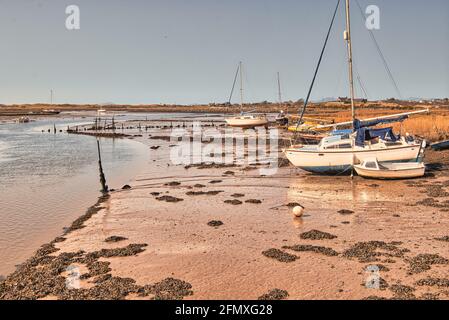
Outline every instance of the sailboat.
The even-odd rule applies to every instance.
[[[427,110],[402,114],[392,117],[381,117],[367,121],[361,121],[355,118],[354,97],[353,68],[351,35],[350,12],[349,0],[346,0],[346,29],[344,33],[344,39],[347,43],[349,74],[349,83],[351,98],[352,122],[348,122],[353,127],[348,133],[340,135],[332,135],[324,137],[318,145],[294,145],[284,150],[286,157],[293,165],[310,172],[325,174],[340,174],[352,171],[354,165],[369,159],[376,158],[378,162],[404,162],[417,161],[422,153],[424,140],[421,144],[410,136],[404,137],[396,136],[390,128],[373,129],[372,127],[381,124],[403,121],[412,113],[427,112]],[[317,73],[338,8],[340,0],[337,4],[315,74],[303,110],[301,118],[304,113]],[[340,124],[334,124],[335,128]]]
[[[260,126],[265,126],[269,123],[265,115],[251,114],[247,112],[243,112],[243,87],[242,66],[242,62],[239,62],[238,71],[240,75],[240,115],[239,115],[224,119],[229,126],[233,127],[248,128],[252,128]],[[231,101],[233,89],[232,88],[230,99]],[[235,77],[233,87],[234,88],[236,78]]]
[[[285,113],[282,109],[282,100],[281,91],[280,76],[279,72],[277,72],[277,76],[278,92],[278,100],[280,111],[276,117],[275,122],[280,126],[287,126],[288,124],[288,107],[287,109],[287,113]]]

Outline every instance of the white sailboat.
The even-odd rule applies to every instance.
[[[350,21],[349,0],[346,0],[346,29],[344,33],[344,38],[347,42],[349,73],[349,80],[351,100],[352,121],[348,123],[353,125],[353,130],[350,134],[324,137],[318,145],[302,145],[292,146],[284,150],[285,155],[293,165],[310,172],[331,174],[348,172],[353,168],[354,164],[360,163],[368,159],[376,158],[380,162],[399,162],[416,161],[419,157],[421,150],[421,143],[409,137],[396,137],[393,133],[391,128],[377,129],[369,129],[369,127],[382,123],[389,123],[404,120],[408,115],[416,112],[406,114],[402,114],[395,118],[389,117],[379,118],[373,121],[360,121],[355,119],[354,100],[354,91],[352,61],[352,51]],[[428,110],[418,111],[425,112]],[[338,4],[334,16],[338,8]]]
[[[278,71],[277,73],[278,95],[278,100],[280,111],[275,120],[278,125],[283,126],[287,126],[288,124],[288,106],[287,109],[287,113],[285,113],[282,109],[283,104],[282,103],[281,88],[280,79],[280,75]]]
[[[240,115],[239,115],[224,119],[229,126],[233,127],[248,128],[252,128],[260,126],[265,126],[269,123],[265,115],[260,115],[247,113],[243,112],[243,89],[242,66],[242,61],[239,64],[240,82]],[[231,94],[232,97],[232,91]]]

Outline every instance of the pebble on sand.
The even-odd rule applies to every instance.
[[[285,299],[289,296],[288,291],[275,288],[275,289],[270,290],[269,292],[262,295],[263,296],[258,297],[258,300],[281,300]]]
[[[267,257],[270,258],[277,260],[280,262],[286,262],[284,263],[292,262],[299,258],[299,257],[296,256],[275,248],[270,248],[270,249],[263,251],[262,254]]]
[[[349,215],[354,213],[354,211],[346,209],[342,209],[337,212],[340,214],[345,215]]]
[[[334,239],[338,237],[336,236],[326,232],[324,232],[317,230],[310,230],[312,231],[305,232],[300,234],[300,238],[303,239],[313,240]]]
[[[183,199],[167,195],[163,195],[165,196],[158,197],[156,198],[157,200],[162,201],[174,203],[179,202],[185,200]]]
[[[242,204],[242,201],[235,199],[231,200],[225,200],[224,203],[235,205],[238,205]]]
[[[231,195],[231,197],[238,198],[244,197],[245,195],[246,194],[239,193],[235,193]]]
[[[218,227],[224,224],[222,221],[218,220],[212,220],[208,222],[207,225],[213,227]]]
[[[106,237],[105,242],[117,242],[127,240],[128,238],[120,236],[111,236],[107,238]]]
[[[257,204],[261,204],[262,202],[261,200],[257,199],[249,199],[244,202],[246,203]]]
[[[181,183],[177,181],[173,181],[171,182],[166,183],[163,185],[168,186],[179,186]]]

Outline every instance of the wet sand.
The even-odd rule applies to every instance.
[[[226,167],[169,165],[170,140],[149,139],[149,132],[135,139],[155,148],[151,149],[152,164],[130,184],[130,188],[120,189],[103,198],[69,229],[67,233],[46,246],[0,285],[0,299],[32,298],[43,299],[103,298],[122,299],[432,299],[449,299],[449,254],[447,237],[449,233],[449,193],[448,152],[427,154],[431,164],[429,174],[422,179],[398,181],[366,180],[362,178],[312,176],[290,166],[280,168],[274,176],[261,176],[257,166]],[[67,269],[75,265],[81,274],[80,289],[67,289]],[[306,208],[301,219],[293,216],[291,203],[298,203]]]

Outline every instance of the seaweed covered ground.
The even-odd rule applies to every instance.
[[[262,165],[251,164],[231,166],[172,164],[169,156],[171,143],[169,139],[147,139],[154,131],[135,138],[151,147],[152,158],[147,168],[125,188],[118,187],[108,195],[104,196],[57,239],[41,247],[37,253],[0,282],[0,299],[311,299],[449,299],[449,152],[427,152],[427,175],[420,179],[400,181],[376,181],[342,176],[334,177],[312,176],[290,166],[280,166],[273,175],[260,174]],[[301,218],[293,216],[292,209],[298,205],[305,207]]]

